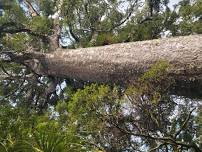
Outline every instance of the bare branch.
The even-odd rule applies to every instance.
[[[162,146],[168,144],[166,143],[162,143],[153,148],[148,151],[150,152],[154,152],[160,148]]]
[[[71,35],[74,39],[76,42],[80,42],[80,39],[79,38],[73,31],[72,25],[69,25],[69,31]]]
[[[177,136],[181,133],[181,130],[182,132],[184,128],[185,130],[186,125],[187,127],[188,122],[190,119],[192,112],[197,108],[195,108],[191,110],[187,116],[185,120],[179,130],[175,133],[174,137],[176,140]]]
[[[126,19],[124,19],[119,23],[114,25],[109,31],[111,31],[116,28],[122,25],[127,21],[129,20],[132,15],[134,11],[135,5],[137,4],[138,0],[135,0],[133,4],[132,4],[128,10],[129,11],[125,18]]]
[[[27,6],[30,14],[31,14],[32,17],[36,16],[40,16],[40,15],[30,2],[28,0],[24,0],[24,2]]]
[[[136,133],[129,131],[120,127],[116,124],[114,125],[121,131],[126,134],[132,135],[138,137],[140,137],[148,139],[156,140],[162,142],[163,140],[163,144],[167,143],[166,144],[174,145],[178,145],[188,148],[192,148],[197,152],[201,152],[201,151],[197,145],[192,143],[191,144],[182,142],[180,141],[178,141],[171,137],[164,137],[152,136],[148,134]]]

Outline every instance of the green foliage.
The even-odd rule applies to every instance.
[[[55,0],[54,1],[40,0],[39,4],[40,2],[40,9],[44,12],[42,13],[46,16],[53,15],[54,14],[55,4]]]
[[[167,93],[170,86],[174,84],[174,82],[168,75],[168,70],[170,67],[169,63],[166,61],[160,61],[156,63],[150,68],[150,69],[141,76],[136,84],[131,87],[128,88],[126,92],[128,95],[132,95],[131,94],[136,96],[143,95],[147,96],[147,97],[151,103],[152,102],[154,104],[160,104],[158,103],[166,98],[167,98]]]
[[[144,75],[140,78],[142,82],[143,81],[155,81],[153,82],[158,83],[162,80],[159,79],[163,79],[166,75],[167,76],[168,69],[170,66],[168,62],[166,61],[158,61],[158,62],[152,65],[149,71],[143,74]]]
[[[8,10],[7,8],[5,11],[5,15],[7,18],[8,19],[13,22],[20,23],[26,23],[27,21],[27,20],[26,16],[24,12],[19,5],[14,2],[13,3],[15,4],[12,4],[12,1]]]
[[[51,30],[52,23],[51,20],[45,17],[41,17],[37,16],[33,18],[29,24],[30,24],[30,28],[35,32],[41,34],[50,34]]]
[[[61,101],[63,102],[59,102],[56,107],[56,111],[57,111],[60,117],[59,116],[58,121],[61,123],[59,124],[67,125],[68,123],[68,115],[67,106],[67,102]]]
[[[119,103],[118,92],[116,88],[112,89],[108,86],[104,85],[99,85],[93,84],[89,86],[85,86],[85,88],[81,90],[78,90],[73,96],[68,105],[68,115],[69,119],[68,128],[68,132],[72,135],[73,133],[74,138],[78,140],[74,141],[75,142],[80,142],[81,146],[81,147],[87,145],[91,146],[88,148],[92,149],[96,148],[93,144],[91,145],[88,143],[93,143],[95,138],[100,138],[97,134],[102,134],[105,130],[106,128],[105,119],[107,119],[107,116],[110,112],[110,114],[115,116],[117,114],[117,110],[118,110],[115,105],[120,104]],[[112,109],[111,105],[115,106]]]
[[[0,134],[0,150],[4,152],[21,151],[25,152],[32,151],[29,149],[33,148],[28,144],[27,143],[29,138],[27,137],[30,135],[32,128],[34,120],[35,120],[34,117],[33,117],[29,115],[24,116],[26,112],[22,109],[13,108],[10,106],[1,106],[0,121],[1,119],[0,128],[2,130]]]
[[[112,44],[117,43],[117,39],[116,36],[115,36],[111,34],[104,33],[99,35],[98,36],[96,40],[96,44],[94,45],[99,46],[109,45]]]
[[[109,104],[106,102],[117,102],[112,100],[117,98],[117,94],[116,92],[112,93],[109,87],[104,85],[100,86],[94,84],[90,86],[86,86],[83,90],[78,90],[72,98],[68,105],[69,116],[72,124],[77,123],[74,125],[81,123],[84,130],[87,129],[91,129],[88,131],[93,132],[102,128],[102,121],[101,123],[97,115],[105,113],[105,109],[100,105]]]
[[[34,136],[34,140],[36,143],[37,150],[38,149],[40,149],[40,151],[47,152],[52,152],[65,151],[64,146],[65,148],[64,142],[64,140],[63,142],[65,136],[61,134],[62,132],[59,127],[57,123],[58,122],[43,122],[45,123],[40,123],[36,126],[36,130],[33,135]]]
[[[13,50],[17,51],[18,52],[25,51],[27,47],[26,45],[28,41],[29,43],[29,37],[25,34],[16,34],[11,37],[9,36],[5,36],[2,40],[2,43]]]
[[[202,4],[201,0],[197,0],[192,3],[189,1],[185,0],[181,2],[180,1],[179,15],[182,19],[182,20],[179,24],[179,28],[181,36],[182,35],[186,35],[194,33],[202,33],[201,24],[202,24],[201,17],[201,10]]]
[[[59,101],[57,105],[51,106],[47,105],[47,109],[43,109],[44,113],[39,110],[45,101],[44,93],[48,85],[48,78],[43,76],[41,77],[32,73],[23,66],[17,64],[5,62],[0,62],[4,68],[0,73],[6,75],[6,79],[0,78],[0,98],[1,102],[0,111],[0,151],[11,152],[17,151],[22,152],[60,152],[67,151],[71,152],[102,151],[138,151],[145,147],[152,148],[159,144],[164,143],[164,145],[159,147],[158,151],[171,151],[178,150],[178,146],[185,151],[191,148],[180,146],[174,142],[151,139],[144,136],[146,135],[164,138],[172,138],[176,132],[183,124],[187,117],[187,114],[193,106],[198,107],[197,104],[190,101],[179,101],[170,95],[170,88],[174,86],[174,81],[170,78],[168,73],[170,66],[168,62],[164,61],[160,61],[156,63],[136,81],[131,83],[130,87],[122,86],[112,86],[84,83],[77,85],[74,79],[72,83],[68,83],[64,91],[59,89],[58,94]],[[169,9],[167,0],[148,0],[140,6],[140,4],[133,6],[131,0],[64,0],[62,6],[59,6],[59,0],[28,0],[40,15],[38,16],[31,16],[30,9],[22,0],[17,1],[13,0],[2,0],[0,6],[3,11],[2,16],[0,16],[0,43],[1,47],[20,52],[32,48],[37,51],[48,52],[50,39],[54,33],[55,23],[60,24],[61,31],[58,29],[60,40],[72,39],[72,44],[67,44],[74,48],[78,47],[101,46],[122,42],[139,41],[159,38],[167,32],[169,32],[168,36],[172,36],[185,35],[197,33],[202,33],[202,0],[196,0],[192,1],[186,0],[181,1],[174,9]],[[174,140],[184,144],[194,144],[201,145],[201,128],[196,126],[201,125],[201,113],[198,108],[191,116],[186,125]],[[57,14],[61,7],[61,12],[58,22],[51,16]],[[8,71],[7,75],[4,70]],[[60,83],[65,80],[60,80]]]

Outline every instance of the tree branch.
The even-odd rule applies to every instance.
[[[71,35],[77,43],[81,41],[80,40],[79,38],[73,31],[72,25],[69,25],[69,31]]]
[[[128,10],[129,11],[127,15],[124,20],[123,20],[119,23],[114,25],[109,31],[111,31],[116,28],[122,25],[127,21],[128,21],[133,13],[135,5],[137,4],[138,0],[135,0],[135,1]]]
[[[162,143],[157,146],[149,150],[149,152],[154,152],[160,148],[161,146],[166,145],[166,143]]]
[[[148,70],[149,70],[152,65],[157,62],[162,61],[166,62],[169,66],[167,70],[167,75],[176,81],[182,82],[181,85],[197,81],[202,82],[202,50],[201,52],[202,44],[202,35],[194,35],[190,36],[186,36],[171,38],[153,40],[127,43],[115,44],[106,46],[98,47],[71,49],[66,50],[64,49],[59,49],[51,53],[27,52],[19,54],[10,52],[5,53],[12,58],[12,62],[21,63],[20,61],[29,60],[30,69],[34,67],[39,70],[41,74],[48,76],[67,78],[85,81],[101,83],[114,83],[124,85],[128,84],[135,80]]]
[[[179,130],[175,133],[174,138],[175,140],[179,134],[180,134],[183,129],[185,129],[186,125],[187,127],[188,122],[190,119],[192,112],[197,108],[195,108],[191,110],[187,116],[185,120]]]
[[[32,17],[36,16],[40,16],[40,15],[33,6],[28,0],[24,0],[24,2],[27,6],[30,14],[31,14]]]
[[[116,124],[115,123],[115,127],[116,127],[121,131],[126,134],[132,135],[137,137],[141,137],[143,138],[155,140],[160,141],[162,142],[163,140],[163,143],[159,145],[161,146],[166,143],[167,144],[175,145],[179,145],[190,149],[191,148],[192,148],[197,152],[201,152],[200,148],[195,144],[191,143],[192,144],[181,142],[182,141],[178,141],[171,137],[162,137],[152,136],[148,134],[136,133],[129,131],[120,127]]]
[[[21,25],[19,25],[14,22],[7,22],[0,26],[0,34],[5,33],[13,34],[20,33],[26,33],[30,35],[35,36],[40,38],[44,41],[45,41],[49,38],[45,35],[41,35],[43,34],[36,33],[31,30],[26,28]]]

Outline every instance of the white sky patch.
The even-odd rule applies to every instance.
[[[183,0],[169,0],[169,2],[168,6],[172,9],[173,9],[173,6],[177,4],[181,1]]]
[[[55,19],[59,17],[59,12],[55,12],[51,17],[50,15],[50,18]]]

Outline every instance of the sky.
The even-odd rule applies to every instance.
[[[176,4],[180,2],[182,0],[168,0],[170,1],[169,6],[171,7]]]

